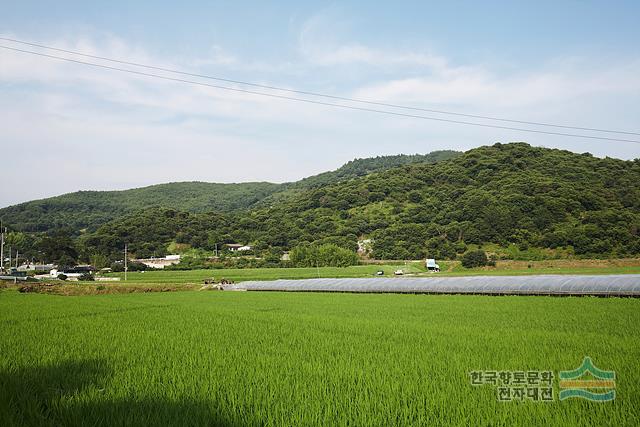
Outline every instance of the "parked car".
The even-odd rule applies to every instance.
[[[399,269],[401,270],[396,270],[394,273],[394,275],[402,275],[404,274],[403,270]]]

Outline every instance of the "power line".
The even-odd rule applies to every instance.
[[[640,144],[640,140],[634,140],[606,137],[538,130],[480,123],[471,122],[418,115],[376,109],[307,99],[230,87],[166,76],[94,63],[37,52],[36,52],[0,45],[0,48],[53,59],[105,69],[123,72],[148,77],[152,77],[170,81],[190,84],[236,92],[269,97],[312,104],[328,106],[360,111],[427,120],[472,126],[525,132],[569,137],[632,143]]]
[[[182,75],[256,87],[273,90],[345,101],[373,105],[409,110],[442,114],[496,121],[559,128],[631,135],[640,135],[640,132],[621,131],[596,128],[584,127],[556,124],[544,122],[537,122],[462,113],[442,110],[431,109],[353,98],[292,89],[225,78],[182,71],[133,62],[121,60],[64,49],[49,46],[0,36],[0,40],[8,41],[21,44],[75,55],[117,63],[150,69]]]

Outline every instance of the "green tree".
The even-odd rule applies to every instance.
[[[45,260],[56,264],[73,265],[76,263],[78,256],[75,243],[68,231],[62,230],[58,230],[47,235],[42,238],[39,243],[38,248],[44,256]]]
[[[477,267],[486,266],[488,262],[488,259],[485,252],[481,250],[476,250],[474,251],[470,251],[464,254],[461,260],[462,266],[466,268],[472,268]]]
[[[356,253],[347,249],[342,248],[334,244],[324,244],[322,245],[303,245],[293,248],[290,253],[290,260],[295,266],[302,267],[330,266],[337,267],[346,267],[352,265],[356,265],[360,262]]]

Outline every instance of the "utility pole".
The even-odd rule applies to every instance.
[[[127,256],[128,258],[127,251],[127,245],[125,242],[124,253],[124,280],[127,281],[127,273],[128,269]]]
[[[6,229],[2,228],[2,225],[0,221],[0,271],[4,271],[4,243],[5,245],[4,238],[5,230]]]
[[[215,247],[215,256],[217,259],[218,255],[218,245],[216,242]]]
[[[15,262],[15,266],[17,270],[18,267],[18,262],[19,254],[19,250],[17,250],[16,255]]]

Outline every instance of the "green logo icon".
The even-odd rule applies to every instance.
[[[559,376],[560,380],[559,384],[560,388],[559,397],[560,401],[571,398],[581,398],[593,401],[601,402],[612,401],[616,397],[615,388],[615,372],[601,370],[594,365],[590,357],[585,357],[580,367],[570,371],[560,371]]]

